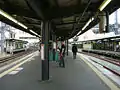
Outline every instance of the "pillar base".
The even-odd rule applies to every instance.
[[[50,76],[48,80],[39,80],[37,81],[43,84],[50,83],[52,82],[52,76]]]

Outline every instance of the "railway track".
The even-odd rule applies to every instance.
[[[96,63],[102,66],[106,69],[110,71],[118,76],[120,76],[120,72],[118,72],[114,70],[113,70],[106,66],[98,62],[91,59],[89,59]]]
[[[120,60],[118,60],[106,57],[103,58],[103,57],[104,56],[95,54],[83,52],[78,52],[89,56],[92,56],[101,60],[103,60],[118,66],[120,67]],[[118,72],[115,70],[111,69],[108,67],[94,60],[90,59],[91,60],[96,63],[104,67],[105,68],[118,76],[120,76],[120,72]]]
[[[84,54],[98,58],[101,60],[103,60],[109,62],[118,66],[120,66],[120,60],[116,59],[115,59],[101,55],[99,55],[91,53],[83,52],[78,52]]]
[[[13,60],[21,57],[25,55],[27,55],[35,51],[31,50],[28,50],[26,51],[17,53],[13,55],[7,57],[1,58],[0,59],[0,64],[5,62]]]

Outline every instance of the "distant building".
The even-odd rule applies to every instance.
[[[39,42],[39,38],[36,37],[27,33],[17,29],[13,27],[2,22],[0,22],[0,53],[5,51],[5,39],[19,39],[24,41],[28,41],[30,43],[34,43]]]

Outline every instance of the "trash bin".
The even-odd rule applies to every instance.
[[[53,51],[51,51],[53,50],[49,51],[49,61],[53,61]],[[57,50],[55,53],[55,61],[59,61],[59,52]]]
[[[53,53],[50,49],[49,54],[49,61],[53,61]]]

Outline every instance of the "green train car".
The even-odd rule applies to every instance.
[[[9,53],[13,52],[17,52],[26,50],[28,46],[27,45],[28,42],[26,41],[15,39],[6,39],[5,42],[5,51]]]

